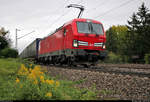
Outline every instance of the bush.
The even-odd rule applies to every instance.
[[[122,63],[123,61],[122,62],[122,57],[119,55],[114,54],[116,53],[110,52],[109,51],[107,58],[105,60],[106,63]]]
[[[9,44],[6,38],[1,36],[0,37],[0,50],[1,50],[9,46]]]
[[[123,55],[122,58],[122,62],[125,63],[129,63],[130,61],[130,57],[125,55]]]
[[[9,58],[16,58],[18,55],[18,51],[14,49],[10,48],[6,48],[2,50],[1,49],[0,56],[2,57],[7,58],[11,57]]]
[[[150,64],[150,54],[145,54],[144,61],[145,59],[145,64]]]

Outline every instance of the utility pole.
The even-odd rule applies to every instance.
[[[84,10],[84,6],[75,4],[71,4],[67,6],[68,8],[72,7],[80,9],[80,12],[77,18],[80,18],[82,15]]]
[[[17,31],[21,31],[20,30],[16,28],[16,50],[17,48]]]
[[[20,37],[18,37],[17,33],[18,35],[17,31],[21,31],[20,30],[16,28],[16,38],[15,36],[16,40],[16,46],[15,46],[17,50],[18,42],[18,40],[34,32],[36,31],[33,31],[24,35]]]

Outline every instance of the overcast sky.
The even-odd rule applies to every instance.
[[[141,6],[142,2],[145,2],[146,7],[148,7],[150,11],[150,0],[0,0],[0,27],[4,27],[5,29],[10,31],[9,37],[10,37],[13,43],[12,44],[13,49],[15,46],[15,28],[20,29],[20,31],[18,31],[18,37],[20,37],[33,31],[35,31],[27,36],[22,38],[18,40],[18,49],[20,53],[27,45],[28,45],[34,40],[37,38],[42,38],[46,36],[52,31],[64,24],[64,23],[77,17],[79,12],[79,9],[73,8],[66,8],[67,5],[72,4],[79,4],[84,6],[85,7],[85,11],[83,13],[82,18],[86,18],[98,20],[98,21],[102,22],[105,30],[106,31],[110,26],[115,25],[123,25],[127,24],[127,20],[132,16],[133,12],[137,12],[139,7]]]

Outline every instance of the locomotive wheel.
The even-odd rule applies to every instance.
[[[55,62],[53,62],[53,65],[57,66],[61,65],[61,63]]]
[[[56,65],[56,61],[54,61],[51,63],[55,66]]]
[[[67,65],[71,67],[72,65],[72,63],[69,59],[67,64],[69,64]]]
[[[76,67],[77,66],[70,57],[69,59],[68,57],[67,65],[71,67]]]
[[[72,65],[75,67],[77,67],[77,65],[75,64]]]
[[[71,67],[77,67],[77,66],[74,62],[70,61],[68,61],[67,65]]]
[[[88,68],[90,67],[86,64],[82,64],[83,67]]]
[[[97,62],[93,62],[91,65],[91,66],[95,66],[94,67],[98,65],[98,61]]]

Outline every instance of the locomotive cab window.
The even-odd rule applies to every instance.
[[[78,33],[90,33],[90,29],[88,23],[84,22],[77,22]]]
[[[78,33],[83,33],[92,34],[96,34],[101,35],[102,34],[103,35],[104,34],[103,29],[101,24],[94,23],[88,22],[77,22],[77,25]]]

